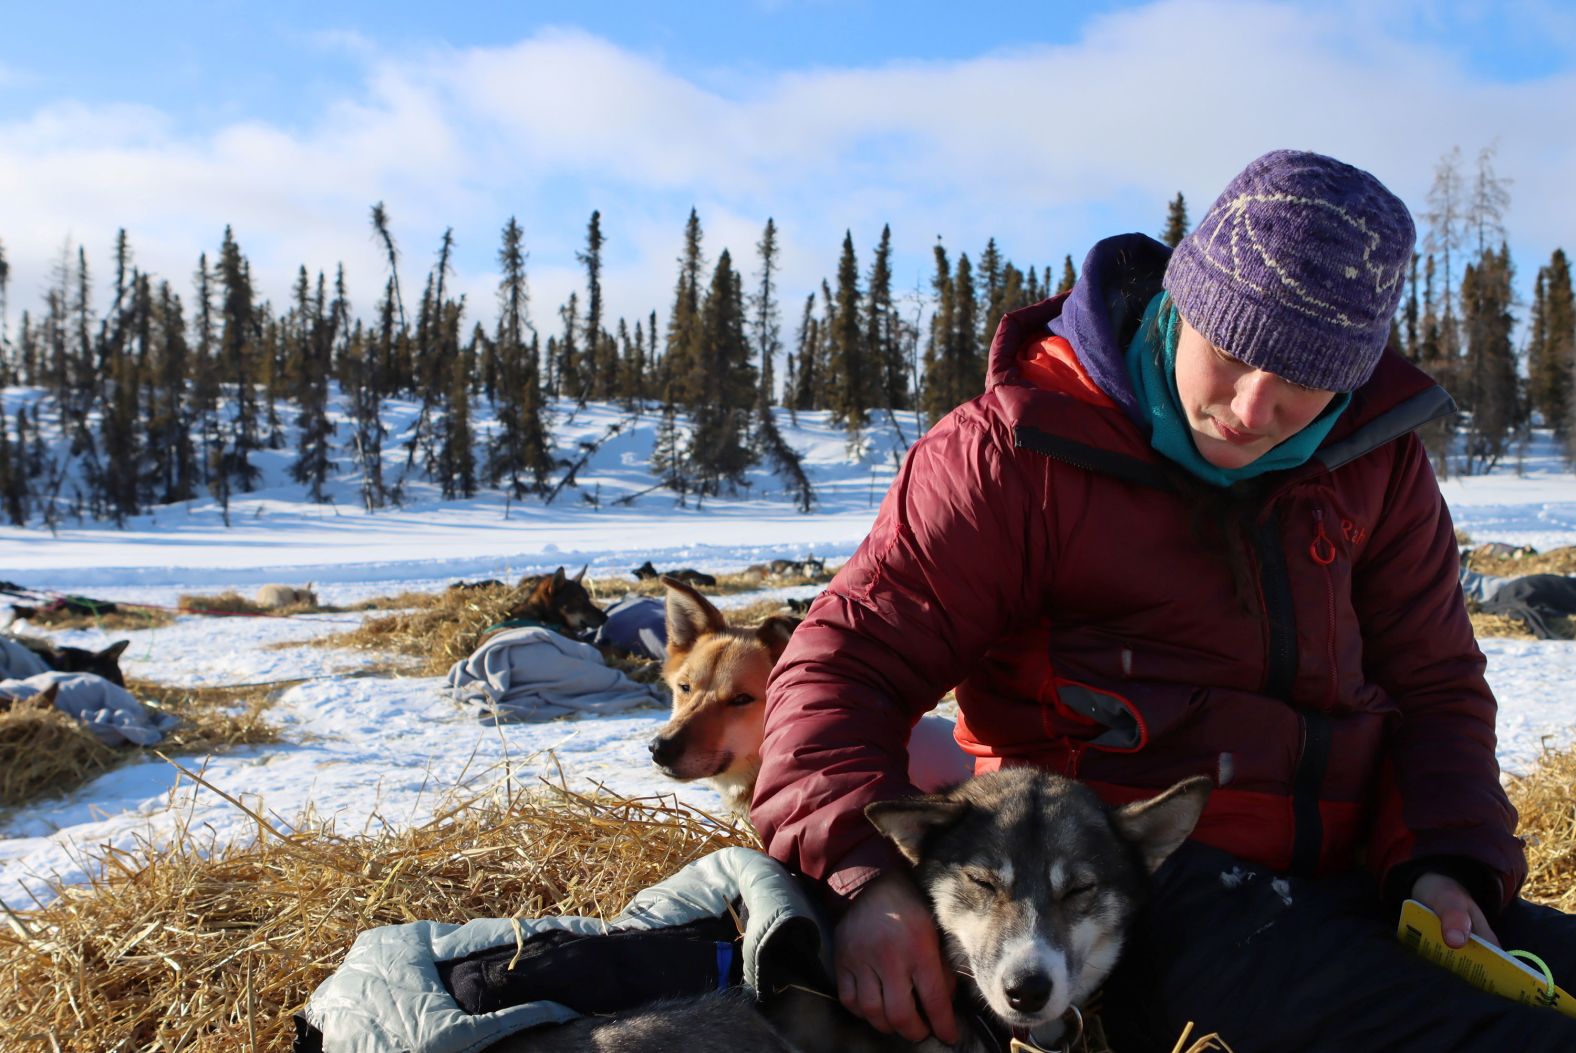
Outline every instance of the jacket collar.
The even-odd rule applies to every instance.
[[[1003,316],[989,351],[986,384],[1020,438],[1025,427],[1039,438],[1032,445],[1043,450],[1046,444],[1071,443],[1083,450],[1100,450],[1107,465],[1112,455],[1143,462],[1149,475],[1162,460],[1149,446],[1147,423],[1127,377],[1123,355],[1145,305],[1159,288],[1169,250],[1160,243],[1139,233],[1104,239],[1090,250],[1078,282],[1071,291]],[[1442,387],[1392,348],[1387,348],[1371,379],[1354,394],[1351,402],[1309,463],[1283,473],[1288,480],[1335,469],[1433,420],[1456,412],[1455,404]],[[1026,341],[1042,339],[1047,329],[1069,341],[1085,374],[1117,404],[1117,409],[1092,405],[1068,392],[1037,389],[1019,371],[1016,356]]]

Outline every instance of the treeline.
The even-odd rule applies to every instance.
[[[938,242],[931,296],[902,298],[893,292],[891,231],[884,228],[868,269],[860,267],[851,233],[845,235],[835,277],[806,298],[791,340],[785,342],[778,290],[778,229],[767,220],[748,279],[725,248],[709,263],[699,216],[689,214],[668,318],[609,319],[603,305],[601,216],[593,211],[578,260],[586,276],[547,330],[532,321],[524,231],[512,217],[501,232],[495,319],[487,327],[452,288],[453,231],[445,231],[418,299],[401,285],[401,254],[382,203],[371,209],[370,226],[386,260],[383,289],[367,319],[353,315],[342,264],[332,278],[300,268],[288,303],[279,308],[257,296],[248,259],[228,227],[215,256],[200,255],[186,293],[137,267],[127,233],[117,234],[111,302],[97,311],[90,265],[83,248],[62,253],[39,313],[23,312],[13,341],[0,332],[0,384],[42,387],[48,398],[17,408],[0,427],[0,504],[13,524],[91,517],[123,521],[152,507],[211,493],[228,515],[230,499],[258,484],[257,451],[283,448],[294,424],[292,475],[319,502],[333,473],[350,468],[368,511],[399,503],[411,474],[436,482],[445,498],[469,497],[483,486],[547,500],[572,483],[578,464],[553,458],[553,404],[620,403],[632,415],[660,415],[652,474],[682,502],[739,489],[750,467],[767,461],[806,512],[816,499],[798,455],[779,434],[772,409],[830,410],[855,442],[874,414],[921,407],[933,418],[981,390],[984,352],[997,316],[1073,283],[1070,256],[1058,287],[1012,264],[989,242],[976,269],[964,253],[954,263]],[[420,411],[405,435],[391,438],[383,420],[390,399],[411,399]],[[479,399],[490,407],[498,425],[483,440],[471,420]],[[336,426],[328,411],[336,384],[348,419]],[[0,245],[0,319],[10,274]]]
[[[1395,344],[1453,394],[1461,413],[1424,431],[1435,468],[1443,474],[1450,464],[1448,453],[1460,437],[1466,474],[1490,470],[1518,443],[1526,439],[1535,421],[1552,429],[1564,444],[1568,460],[1576,461],[1576,405],[1572,398],[1572,373],[1576,366],[1576,322],[1569,260],[1559,247],[1537,272],[1531,306],[1519,302],[1513,287],[1516,270],[1506,240],[1504,221],[1510,205],[1509,181],[1495,172],[1493,147],[1480,150],[1474,168],[1466,171],[1459,146],[1438,161],[1422,222],[1424,231],[1392,333]],[[1529,306],[1521,347],[1514,339],[1521,306]]]
[[[351,310],[342,265],[332,277],[300,268],[288,303],[277,307],[256,295],[247,258],[228,227],[214,256],[200,255],[185,293],[137,267],[126,232],[116,237],[111,301],[97,310],[88,258],[80,247],[61,254],[39,312],[22,312],[13,340],[0,324],[0,385],[29,385],[47,392],[0,418],[0,508],[10,522],[55,524],[67,517],[125,519],[155,506],[212,494],[227,512],[231,497],[258,484],[257,451],[283,448],[293,429],[292,475],[316,501],[341,468],[358,481],[368,511],[399,503],[411,477],[430,479],[448,499],[495,487],[518,499],[552,500],[585,462],[554,459],[552,409],[605,401],[657,419],[652,489],[667,488],[682,502],[739,489],[749,468],[765,461],[807,512],[816,499],[797,452],[779,435],[773,411],[830,411],[855,444],[874,416],[912,409],[931,421],[982,390],[989,341],[1000,315],[1072,287],[1074,262],[1022,270],[989,241],[976,260],[936,243],[928,290],[895,291],[889,227],[863,265],[847,232],[834,271],[792,309],[795,324],[786,334],[779,288],[779,230],[769,219],[744,267],[725,249],[708,261],[699,216],[687,217],[668,315],[610,319],[604,307],[602,216],[591,213],[580,253],[585,281],[543,326],[532,318],[524,231],[512,217],[500,232],[495,313],[488,326],[453,287],[453,231],[445,231],[418,297],[401,285],[401,254],[382,203],[371,208],[370,227],[385,260],[382,291],[366,318]],[[1396,346],[1446,384],[1463,413],[1426,434],[1437,466],[1462,430],[1469,473],[1495,464],[1538,415],[1576,450],[1576,324],[1569,262],[1560,249],[1538,273],[1522,348],[1514,346],[1518,307],[1503,223],[1510,196],[1486,149],[1469,175],[1457,149],[1439,161],[1422,224],[1425,231],[1393,329]],[[1180,193],[1169,204],[1159,238],[1174,246],[1188,231],[1187,204]],[[384,423],[393,398],[419,407],[412,427],[392,437]],[[478,404],[489,405],[497,426],[479,436],[472,415]],[[0,245],[0,323],[10,274]],[[335,385],[346,417],[337,426],[328,413]]]

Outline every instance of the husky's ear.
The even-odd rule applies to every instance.
[[[962,817],[969,805],[941,796],[925,796],[914,798],[873,802],[865,807],[865,814],[878,831],[895,845],[905,858],[913,864],[919,864],[924,840],[931,832],[951,826]]]
[[[756,629],[756,637],[767,646],[774,662],[781,656],[792,634],[799,624],[799,619],[778,615],[769,618]]]
[[[719,632],[726,628],[726,622],[720,612],[693,587],[673,577],[664,575],[661,580],[667,590],[665,607],[667,639],[667,649],[670,655],[691,649],[699,637],[710,632]]]
[[[98,657],[109,659],[116,659],[129,647],[130,640],[123,640],[115,643],[98,653]]]
[[[61,685],[55,681],[34,696],[32,701],[41,707],[54,705]]]
[[[552,577],[552,583],[555,587],[564,584],[567,579],[564,566],[560,566],[555,571]]]
[[[1112,813],[1113,825],[1119,834],[1138,848],[1148,870],[1153,873],[1191,833],[1201,814],[1213,785],[1210,777],[1200,775],[1181,781],[1156,797],[1124,805]]]
[[[588,568],[588,563],[583,566],[581,570],[572,580],[576,583],[582,583]]]

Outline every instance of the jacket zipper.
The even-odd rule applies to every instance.
[[[1317,507],[1313,511],[1315,527],[1315,536],[1309,548],[1310,557],[1321,568],[1325,585],[1327,614],[1328,665],[1329,669],[1327,700],[1328,711],[1334,712],[1339,696],[1339,671],[1337,666],[1335,588],[1330,568],[1338,555],[1336,547],[1325,531],[1323,510]]]
[[[1320,803],[1331,738],[1330,718],[1326,714],[1296,706],[1293,699],[1298,660],[1295,604],[1282,536],[1273,510],[1256,533],[1261,592],[1270,631],[1270,649],[1265,691],[1292,707],[1297,716],[1302,740],[1292,782],[1293,838],[1291,872],[1306,875],[1316,874],[1323,852],[1324,834]]]

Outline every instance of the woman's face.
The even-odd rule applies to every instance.
[[[1180,401],[1199,455],[1216,467],[1227,470],[1245,467],[1311,423],[1334,398],[1335,392],[1301,387],[1274,374],[1247,365],[1214,346],[1183,319],[1176,353],[1175,376]]]

